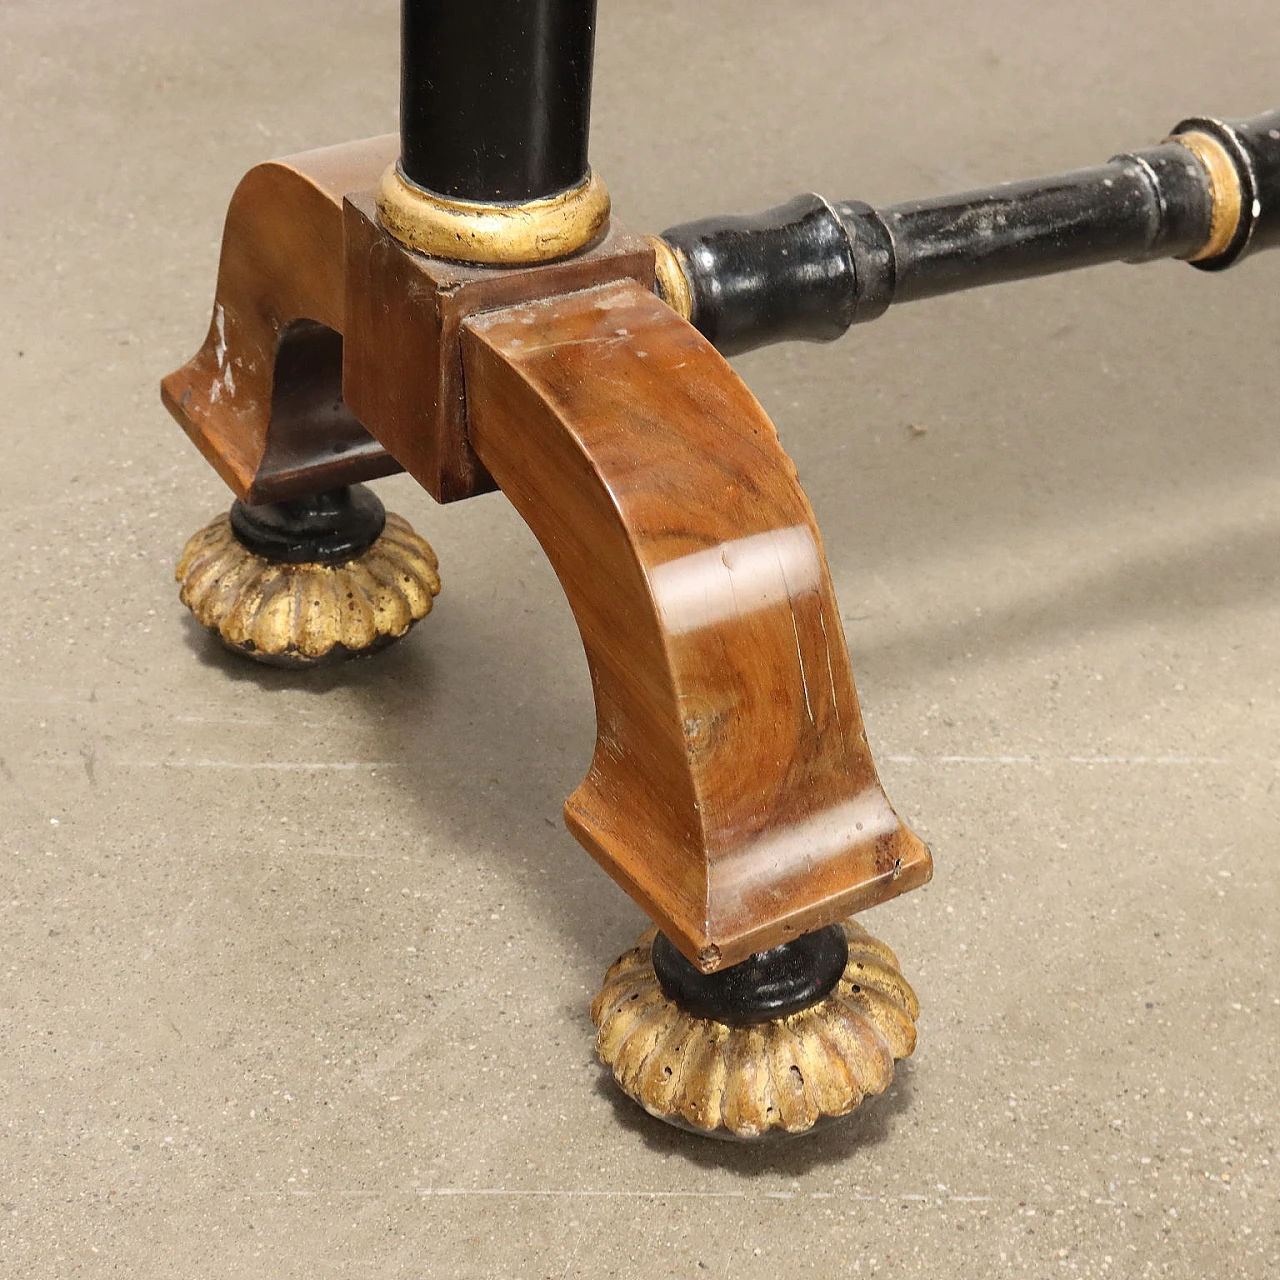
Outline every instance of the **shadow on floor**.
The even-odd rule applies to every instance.
[[[1062,580],[1042,579],[1013,603],[941,627],[935,622],[905,626],[889,640],[863,646],[857,643],[856,628],[849,627],[856,664],[907,682],[913,674],[937,672],[966,659],[997,661],[1049,646],[1081,631],[1122,630],[1138,622],[1156,625],[1173,622],[1190,611],[1208,615],[1245,604],[1265,604],[1268,592],[1280,602],[1280,521],[1270,521],[1244,531],[1233,529],[1165,553],[1132,554],[1114,567],[1082,580],[1065,572]]]
[[[885,1095],[867,1099],[850,1115],[832,1120],[805,1134],[776,1136],[762,1141],[746,1142],[702,1137],[674,1127],[654,1117],[621,1092],[603,1067],[595,1083],[595,1092],[610,1103],[618,1127],[641,1142],[656,1156],[677,1156],[707,1170],[724,1170],[749,1180],[758,1176],[799,1178],[821,1169],[846,1162],[852,1150],[873,1148],[891,1139],[897,1125],[912,1106],[915,1066],[908,1060],[897,1064],[894,1081]]]
[[[441,677],[431,640],[435,619],[430,616],[402,643],[366,658],[309,670],[273,668],[228,651],[186,614],[187,642],[199,661],[233,680],[251,682],[266,694],[285,690],[323,697],[337,691],[354,692],[378,741],[378,757],[402,763],[409,771],[408,801],[440,819],[463,841],[480,839],[488,849],[519,851],[511,870],[526,860],[543,867],[557,866],[556,883],[525,881],[532,902],[568,952],[604,964],[626,946],[637,915],[578,850],[559,822],[533,821],[524,799],[531,792],[570,791],[590,754],[594,734],[582,700],[540,695],[528,668],[509,660],[509,653],[539,654],[547,639],[544,609],[510,611],[498,622],[462,593],[446,601],[452,643],[465,645],[472,674],[482,671],[483,694]],[[1245,531],[1235,530],[1166,553],[1139,555],[1088,579],[1038,580],[1018,601],[949,626],[922,623],[869,646],[853,645],[856,668],[903,681],[979,656],[986,662],[1042,646],[1087,626],[1094,630],[1172,619],[1190,607],[1202,611],[1231,609],[1263,582],[1280,588],[1275,568],[1280,529],[1273,521]],[[465,744],[449,734],[460,718],[476,729]],[[547,744],[577,743],[576,747],[543,748]],[[564,861],[578,854],[576,871]]]

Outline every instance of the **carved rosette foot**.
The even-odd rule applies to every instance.
[[[598,1031],[596,1052],[623,1091],[658,1119],[712,1137],[746,1139],[805,1132],[826,1119],[847,1115],[867,1096],[882,1093],[893,1079],[895,1060],[909,1056],[915,1048],[919,1004],[892,951],[851,920],[842,925],[849,956],[832,989],[820,1000],[789,1016],[737,1025],[698,1016],[667,993],[655,969],[654,948],[665,941],[651,928],[610,968],[591,1009]]]
[[[182,601],[229,649],[269,664],[300,668],[371,653],[397,640],[429,613],[440,588],[437,557],[431,547],[398,515],[386,512],[370,492],[359,487],[318,496],[329,501],[257,507],[237,505],[189,539],[175,571]]]

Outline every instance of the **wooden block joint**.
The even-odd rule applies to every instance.
[[[428,257],[405,248],[378,223],[371,191],[347,196],[344,207],[346,294],[342,398],[376,440],[438,501],[449,502],[492,490],[496,485],[469,443],[460,333],[463,321],[480,313],[576,292],[611,282],[631,280],[653,289],[655,256],[650,246],[615,223],[595,246],[569,259],[526,267],[484,267]]]

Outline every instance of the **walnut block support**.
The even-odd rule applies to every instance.
[[[212,321],[203,345],[191,361],[162,380],[162,401],[238,498],[249,503],[273,502],[391,474],[401,467],[365,429],[345,403],[341,385],[346,296],[342,199],[352,189],[372,188],[399,151],[399,135],[386,135],[263,163],[248,171],[233,195],[226,218]]]
[[[927,882],[933,868],[928,850],[901,822],[883,793],[868,749],[839,614],[813,513],[769,419],[740,379],[708,342],[645,287],[626,281],[472,317],[461,325],[470,446],[537,536],[560,578],[579,626],[593,679],[598,739],[587,776],[565,804],[568,828],[698,967],[710,972]]]
[[[351,411],[398,461],[439,502],[449,502],[492,490],[496,486],[469,444],[460,335],[463,322],[471,315],[541,298],[563,295],[615,280],[631,279],[653,287],[654,251],[648,243],[627,233],[615,220],[597,244],[571,257],[546,264],[512,267],[487,267],[443,260],[407,250],[378,222],[373,192],[351,193],[345,202],[346,288],[343,394]]]

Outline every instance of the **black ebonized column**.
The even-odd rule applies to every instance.
[[[581,183],[588,173],[587,151],[596,0],[402,0],[401,171],[411,182],[438,194],[469,201],[518,203],[552,195]]]
[[[879,208],[857,201],[833,203],[811,193],[757,214],[703,219],[667,230],[662,236],[683,258],[692,298],[692,323],[723,352],[731,354],[780,340],[833,340],[853,324],[877,318],[890,304],[1113,261],[1189,257],[1209,241],[1215,205],[1208,172],[1184,145],[1166,142],[1093,168]],[[1222,270],[1252,250],[1280,246],[1280,110],[1242,121],[1186,120],[1176,130],[1212,134],[1230,156],[1242,197],[1235,232],[1226,248],[1192,264],[1203,270]]]
[[[1114,261],[1169,257],[1193,253],[1207,237],[1211,205],[1208,191],[1185,147],[1169,143],[1134,156],[1121,156],[1106,165],[954,196],[900,203],[879,211],[895,246],[895,303]],[[863,211],[858,205],[836,207],[844,222],[856,228]]]

